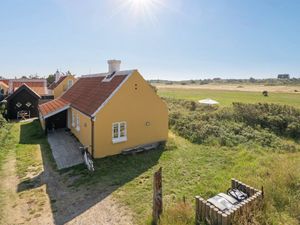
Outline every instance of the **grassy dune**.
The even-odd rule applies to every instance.
[[[265,97],[259,92],[249,92],[237,91],[215,90],[208,90],[190,89],[176,88],[178,89],[166,88],[158,88],[158,94],[163,97],[170,97],[178,99],[185,99],[197,101],[201,99],[210,98],[218,101],[221,106],[228,106],[232,104],[232,102],[254,103],[261,102],[292,105],[300,108],[300,93],[269,93],[269,97]]]

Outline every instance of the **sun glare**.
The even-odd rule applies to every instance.
[[[126,11],[134,18],[136,22],[143,20],[146,20],[150,22],[155,25],[158,21],[158,18],[157,18],[159,11],[160,10],[165,7],[164,2],[167,0],[122,0],[122,4],[120,4],[117,11],[116,10],[116,14],[120,13],[122,11]]]

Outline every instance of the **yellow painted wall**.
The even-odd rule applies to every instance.
[[[68,88],[68,82],[69,80],[73,80],[73,85],[76,81],[76,78],[74,76],[70,75],[62,81],[52,92],[52,95],[53,93],[55,99],[62,95]]]
[[[71,116],[70,121],[71,121],[70,125],[72,126],[70,128],[72,133],[77,137],[81,144],[82,144],[85,146],[89,146],[89,150],[91,153],[91,121],[90,117],[87,116],[83,114],[79,111],[71,107],[69,115]],[[79,132],[76,128],[76,115],[80,116],[79,117],[80,125],[80,129]],[[75,128],[72,124],[72,117],[72,112],[74,112],[75,120]]]
[[[8,92],[8,85],[7,87],[4,83],[3,85],[0,81],[0,90],[3,89],[4,91],[5,96]]]
[[[111,99],[97,114],[94,128],[95,130],[94,157],[99,158],[120,153],[122,150],[134,147],[139,145],[152,143],[154,142],[167,140],[168,132],[168,110],[166,105],[136,70]],[[127,141],[125,142],[114,144],[112,142],[112,124],[115,122],[121,122],[126,120],[127,124]],[[149,126],[145,126],[147,122],[151,122]]]

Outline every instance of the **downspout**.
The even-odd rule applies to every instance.
[[[94,158],[94,125],[95,117],[91,117],[91,150],[92,158]]]

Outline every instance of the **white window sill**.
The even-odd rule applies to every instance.
[[[78,131],[80,131],[80,127],[76,127],[76,131],[80,132]]]
[[[127,137],[121,137],[123,138],[118,138],[112,139],[113,144],[119,143],[127,141]]]

